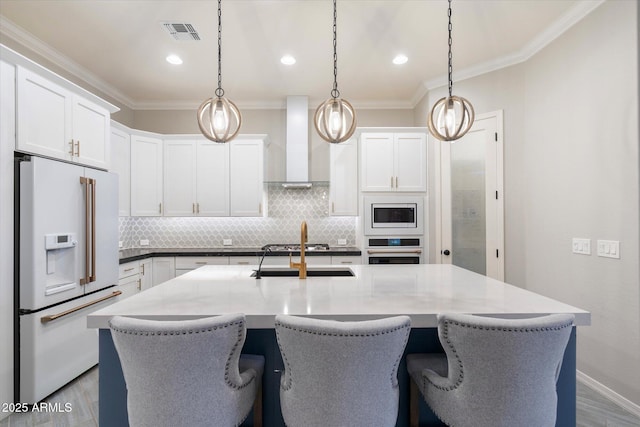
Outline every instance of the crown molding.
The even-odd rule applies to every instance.
[[[525,62],[559,37],[577,23],[606,1],[607,0],[583,0],[554,22],[542,32],[521,49],[513,53],[463,69],[455,73],[454,80],[459,81],[465,80]],[[438,77],[424,82],[412,100],[414,108],[430,90],[448,85],[447,76],[443,75]]]
[[[8,38],[39,55],[95,88],[131,109],[135,106],[134,101],[114,87],[96,76],[88,70],[42,41],[11,21],[0,15],[0,35]]]

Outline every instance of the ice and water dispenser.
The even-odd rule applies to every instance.
[[[46,282],[45,295],[51,295],[77,287],[77,278],[76,253],[77,241],[73,233],[65,234],[49,234],[45,235],[46,262]]]

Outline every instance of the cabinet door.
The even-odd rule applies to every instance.
[[[17,90],[17,129],[16,150],[28,152],[65,160],[72,160],[73,146],[71,132],[72,120],[71,93],[63,88],[32,72],[18,65],[16,78]]]
[[[196,140],[171,140],[164,142],[164,177],[163,181],[164,197],[164,208],[163,212],[164,216],[195,216],[196,212]]]
[[[358,181],[357,140],[353,138],[341,144],[331,144],[330,149],[330,207],[329,211],[331,216],[357,216],[358,212]]]
[[[163,145],[160,139],[135,135],[131,135],[131,216],[158,216],[162,215],[162,154]]]
[[[175,257],[154,257],[152,260],[153,265],[152,268],[152,285],[155,286],[162,283],[172,279],[175,277]]]
[[[230,216],[237,216],[241,217],[254,216],[262,216],[263,188],[263,142],[260,140],[235,140],[230,143],[230,156],[229,169],[230,191]]]
[[[119,299],[121,300],[127,298],[140,292],[141,288],[141,283],[140,278],[138,275],[130,276],[119,280],[117,290],[123,292]]]
[[[394,166],[393,162],[394,150],[394,135],[391,133],[363,133],[361,139],[362,165],[362,191],[393,191],[394,187]]]
[[[413,192],[422,191],[426,191],[427,149],[426,142],[426,134],[422,133],[405,133],[394,135],[394,149],[395,191],[409,191]]]
[[[153,262],[152,258],[148,258],[140,261],[139,271],[140,281],[140,290],[144,290],[148,289],[153,286]]]
[[[75,146],[74,161],[82,164],[107,169],[109,166],[110,157],[109,144],[108,144],[110,133],[110,113],[105,109],[78,96],[73,96],[73,108],[72,106],[73,120],[72,127],[73,129],[72,136]]]
[[[112,127],[110,144],[112,153],[111,158],[110,170],[118,175],[119,185],[119,211],[118,209],[119,216],[130,216],[130,192],[131,188],[130,173],[131,168],[130,163],[130,135],[127,133]]]
[[[362,260],[361,256],[332,256],[331,259],[331,263],[334,265],[345,265],[362,264]]]
[[[197,173],[196,185],[197,215],[202,216],[229,216],[229,144],[224,144],[207,141],[198,141],[197,146],[196,175]]]

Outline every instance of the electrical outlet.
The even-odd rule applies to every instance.
[[[572,243],[572,252],[576,254],[578,254],[591,255],[590,240],[591,239],[577,238],[573,238]]]
[[[149,246],[149,240],[147,239],[143,239],[139,241],[140,245],[141,246]]]
[[[231,246],[232,244],[232,239],[223,239],[223,246]]]
[[[118,243],[118,247],[119,249],[123,248],[123,241],[119,241]]]
[[[347,242],[347,239],[338,239],[337,242],[338,245],[341,246],[346,246]]]

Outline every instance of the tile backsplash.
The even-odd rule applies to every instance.
[[[328,202],[329,188],[327,183],[316,184],[310,189],[287,190],[275,183],[267,185],[268,193],[268,217],[251,218],[235,217],[121,217],[119,222],[120,238],[124,248],[140,248],[140,240],[148,240],[151,248],[215,248],[223,246],[223,239],[231,239],[234,247],[258,247],[268,243],[291,243],[300,241],[300,222],[307,220],[309,242],[336,245],[338,239],[346,239],[349,246],[355,245],[355,237],[356,217],[332,217],[328,215]]]

